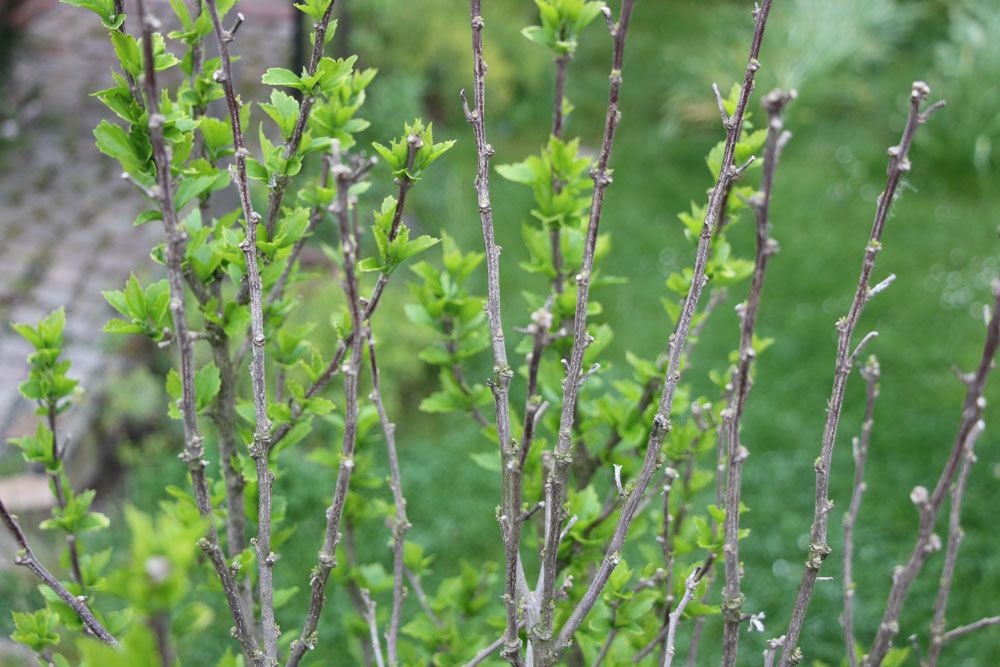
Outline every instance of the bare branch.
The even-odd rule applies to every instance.
[[[393,595],[389,629],[387,633],[387,656],[390,665],[397,665],[397,643],[400,626],[402,606],[406,593],[404,582],[404,557],[405,535],[410,526],[406,511],[406,500],[403,494],[399,462],[395,441],[395,425],[390,422],[382,400],[379,369],[377,363],[374,337],[368,329],[368,345],[372,384],[370,398],[376,407],[385,438],[390,470],[390,483],[395,505],[395,519],[391,523],[393,539],[392,545],[393,557]]]
[[[756,216],[756,246],[755,261],[748,298],[742,311],[738,362],[731,381],[733,388],[727,408],[723,412],[721,432],[727,463],[724,529],[724,545],[725,585],[723,591],[723,614],[725,618],[722,652],[722,664],[728,667],[735,665],[743,613],[743,596],[741,592],[741,566],[739,556],[739,511],[741,495],[742,465],[749,453],[741,444],[739,432],[744,409],[751,385],[751,366],[755,357],[753,342],[767,266],[775,245],[769,236],[769,214],[779,151],[778,143],[784,132],[782,115],[785,107],[794,97],[794,92],[774,90],[764,98],[763,104],[768,116],[768,125],[761,190],[754,198],[753,206]]]
[[[664,651],[662,663],[662,667],[671,667],[675,651],[676,631],[681,617],[685,608],[693,598],[696,589],[701,580],[712,565],[715,555],[710,553],[704,564],[696,568],[688,576],[685,581],[685,592],[678,604],[671,614],[664,646]]]
[[[864,366],[859,367],[859,371],[866,382],[866,409],[860,437],[853,440],[853,456],[855,467],[853,490],[849,507],[844,517],[843,524],[844,538],[842,559],[844,606],[841,622],[843,627],[845,647],[850,667],[857,667],[856,652],[856,644],[853,619],[854,609],[855,583],[853,579],[853,554],[854,546],[853,535],[863,494],[867,488],[864,481],[865,465],[872,435],[874,407],[879,394],[880,367],[876,358],[872,356]]]
[[[358,381],[361,369],[366,326],[360,302],[356,270],[358,248],[351,229],[349,191],[353,176],[351,170],[343,164],[339,142],[334,139],[332,154],[332,174],[336,183],[336,199],[331,208],[337,217],[343,258],[343,285],[351,320],[351,355],[344,373],[345,403],[343,440],[339,468],[331,505],[326,512],[327,520],[323,543],[310,580],[311,596],[309,609],[299,638],[293,641],[286,667],[296,667],[307,651],[315,647],[319,618],[325,603],[325,592],[330,572],[336,565],[336,549],[341,537],[339,530],[354,465],[354,454],[357,443],[358,423]]]
[[[382,652],[378,631],[376,615],[376,603],[372,599],[367,589],[362,588],[360,591],[365,608],[365,618],[369,628],[371,645],[373,650],[377,667],[385,667],[385,663]]]
[[[613,52],[608,99],[603,138],[596,163],[590,168],[594,186],[591,207],[580,270],[576,277],[577,293],[573,326],[573,340],[563,390],[558,436],[555,447],[553,467],[549,473],[553,502],[546,504],[547,521],[553,526],[541,551],[542,557],[541,617],[539,627],[533,630],[535,641],[535,663],[542,665],[554,660],[561,650],[561,643],[552,646],[555,605],[554,600],[556,580],[558,573],[558,545],[555,540],[562,522],[566,519],[564,507],[567,480],[572,459],[572,436],[576,412],[578,391],[582,383],[584,355],[592,339],[587,330],[587,312],[595,252],[606,190],[612,179],[609,164],[616,131],[621,118],[619,99],[621,89],[624,49],[635,0],[623,0],[620,16],[613,30]]]
[[[506,625],[501,656],[516,667],[522,664],[520,655],[521,641],[518,634],[517,581],[517,564],[519,560],[521,483],[520,454],[511,432],[509,397],[509,386],[513,373],[508,361],[501,315],[500,274],[500,249],[495,240],[489,180],[489,161],[495,149],[487,142],[485,124],[486,95],[485,78],[487,68],[483,54],[483,30],[485,25],[481,10],[481,0],[470,0],[471,29],[473,58],[473,98],[476,110],[470,110],[464,90],[461,95],[464,112],[473,129],[478,160],[475,186],[486,257],[487,279],[487,302],[485,307],[489,326],[493,356],[493,377],[491,384],[494,400],[502,476],[501,527],[505,559],[505,577],[504,600],[506,611]]]
[[[240,244],[246,264],[246,275],[250,298],[250,320],[252,351],[250,370],[255,418],[255,431],[248,451],[254,462],[258,480],[258,532],[254,542],[257,554],[259,600],[262,618],[264,659],[272,663],[277,661],[279,632],[275,618],[273,595],[273,566],[277,557],[271,550],[273,476],[268,465],[268,454],[270,450],[271,424],[267,411],[265,364],[265,339],[263,319],[263,287],[258,263],[256,228],[261,216],[253,209],[247,176],[247,156],[240,116],[241,105],[235,93],[229,44],[233,37],[223,29],[215,0],[206,0],[220,54],[221,72],[217,77],[223,88],[229,112],[234,144],[235,164],[235,179],[245,223],[245,238]]]
[[[863,664],[874,667],[880,665],[888,651],[893,637],[898,631],[898,619],[910,588],[926,561],[934,551],[940,549],[940,540],[933,532],[937,517],[973,434],[978,430],[982,413],[986,404],[983,394],[987,378],[993,367],[993,363],[1000,341],[1000,281],[995,281],[993,286],[994,300],[991,319],[987,328],[987,334],[981,359],[974,375],[968,386],[957,433],[950,453],[933,491],[929,494],[920,486],[911,495],[919,509],[920,517],[918,533],[912,552],[905,565],[897,567],[894,572],[893,582],[876,636]]]
[[[947,632],[942,635],[942,642],[947,642],[965,635],[985,627],[1000,624],[1000,616],[995,616],[991,617],[986,617],[975,622],[955,628]]]
[[[834,380],[828,407],[820,454],[815,463],[816,483],[814,516],[810,534],[810,547],[786,635],[786,640],[778,667],[789,667],[792,662],[821,565],[831,550],[827,542],[829,515],[832,505],[829,496],[829,476],[839,420],[842,411],[844,394],[853,363],[853,357],[859,350],[851,351],[851,341],[867,300],[876,257],[881,248],[881,240],[898,187],[904,175],[910,168],[909,151],[920,122],[920,109],[930,92],[925,83],[914,82],[910,95],[910,109],[907,121],[899,144],[889,149],[887,184],[878,199],[876,211],[853,300],[848,314],[837,322],[838,344]]]
[[[87,631],[105,643],[115,647],[119,645],[116,639],[97,619],[85,603],[84,596],[78,598],[68,591],[64,585],[41,564],[31,549],[21,528],[15,516],[11,514],[0,498],[0,519],[18,546],[19,550],[13,562],[30,570],[68,606],[72,609],[84,625]]]
[[[977,439],[985,429],[985,423],[980,419],[969,434],[966,441],[961,468],[950,492],[951,499],[947,542],[944,561],[930,629],[930,639],[925,666],[932,667],[937,665],[944,642],[943,637],[945,630],[946,613],[960,544],[964,534],[960,524],[962,504],[969,475],[976,458],[974,450]]]
[[[736,144],[742,131],[743,120],[759,64],[757,60],[772,0],[765,0],[755,14],[755,30],[739,99],[733,117],[732,127],[728,130],[718,182],[711,191],[704,224],[700,235],[690,289],[681,312],[675,332],[670,337],[667,368],[664,380],[664,387],[646,446],[646,453],[639,476],[631,493],[624,503],[614,532],[605,550],[605,554],[586,591],[560,631],[556,643],[559,648],[567,645],[597,600],[605,584],[619,561],[618,555],[647,488],[659,464],[662,441],[671,428],[669,419],[675,394],[682,375],[681,362],[699,300],[707,279],[705,273],[715,226],[727,187],[731,183]]]

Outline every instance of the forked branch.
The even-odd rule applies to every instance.
[[[691,284],[674,333],[669,338],[668,360],[663,390],[648,439],[642,468],[630,493],[624,502],[616,526],[600,563],[586,591],[560,631],[555,645],[560,648],[567,646],[598,599],[612,572],[619,562],[621,549],[647,489],[659,465],[663,439],[670,430],[670,416],[676,391],[681,379],[681,364],[694,316],[704,287],[707,281],[706,272],[714,229],[725,193],[738,172],[734,163],[736,146],[742,131],[744,117],[759,65],[758,58],[767,20],[772,4],[770,0],[766,0],[754,11],[755,27],[747,65],[737,104],[728,126],[722,161],[717,182],[710,192],[705,220],[699,238]]]
[[[910,110],[899,144],[889,149],[887,183],[879,198],[854,297],[847,315],[837,322],[836,327],[839,335],[834,380],[828,407],[820,454],[815,463],[816,483],[814,516],[810,534],[810,544],[804,570],[790,619],[778,667],[789,667],[798,648],[798,640],[803,627],[808,606],[823,562],[831,551],[827,541],[830,513],[832,506],[829,496],[829,477],[834,447],[848,379],[856,357],[862,346],[873,336],[867,335],[858,346],[852,349],[853,335],[865,306],[871,297],[871,279],[876,257],[881,248],[882,238],[887,220],[903,177],[911,168],[909,153],[916,131],[937,105],[922,111],[923,104],[930,94],[930,89],[924,82],[913,83],[909,98]]]

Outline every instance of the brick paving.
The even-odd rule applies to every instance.
[[[53,7],[37,15],[27,27],[17,53],[8,92],[10,99],[31,99],[18,122],[18,135],[6,145],[0,145],[0,324],[0,435],[3,441],[33,428],[32,407],[18,397],[17,386],[26,374],[25,356],[30,348],[5,324],[12,321],[33,322],[61,304],[67,307],[66,351],[73,364],[73,373],[92,396],[98,396],[109,368],[109,336],[101,332],[104,323],[113,313],[101,297],[101,290],[120,289],[132,269],[139,275],[158,275],[158,268],[149,257],[149,249],[159,241],[163,228],[153,222],[137,229],[130,226],[135,214],[143,208],[142,197],[120,179],[118,165],[95,149],[91,129],[111,113],[89,93],[108,86],[114,57],[102,26],[89,11],[52,2]],[[286,64],[291,32],[288,7],[278,0],[245,0],[239,8],[248,18],[235,45],[243,57],[237,66],[246,99],[254,98],[265,65]],[[13,505],[35,502],[24,478],[0,480],[0,494]],[[80,433],[86,428],[88,409],[69,412],[63,430]],[[171,11],[164,0],[155,1],[154,10],[169,30]],[[8,445],[0,444],[0,458],[14,454]]]

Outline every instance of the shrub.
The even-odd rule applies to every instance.
[[[170,1],[181,28],[164,35],[142,0],[134,21],[117,0],[66,0],[98,14],[120,63],[113,86],[95,93],[119,119],[96,127],[96,144],[150,202],[134,224],[162,223],[165,236],[151,254],[165,267],[166,279],[145,284],[135,277],[105,297],[118,314],[105,331],[147,337],[178,355],[166,379],[170,416],[181,421],[190,492],[173,488],[155,516],[126,509],[131,545],[123,566],[105,575],[112,552],[86,550],[85,534],[106,528],[109,519],[91,509],[94,491],[73,492],[64,474],[58,416],[71,407],[75,384],[62,357],[63,311],[17,329],[35,348],[22,394],[39,405],[37,431],[13,443],[51,476],[57,506],[41,527],[66,534],[65,582],[40,563],[14,516],[0,503],[0,516],[20,548],[15,560],[42,579],[45,608],[15,615],[16,638],[49,664],[69,664],[61,633],[77,633],[81,665],[172,664],[179,641],[212,627],[211,607],[193,593],[192,581],[209,564],[215,603],[227,606],[235,642],[218,665],[320,664],[321,624],[331,573],[348,594],[358,660],[371,664],[478,664],[497,655],[515,665],[673,662],[681,621],[693,626],[687,661],[695,663],[705,617],[721,615],[723,664],[735,665],[742,631],[763,629],[761,613],[745,608],[741,585],[741,475],[749,453],[739,434],[756,358],[771,345],[755,331],[769,260],[779,247],[771,237],[770,205],[781,151],[790,139],[781,115],[796,93],[779,89],[764,95],[757,128],[750,107],[771,1],[759,5],[743,79],[726,94],[714,87],[725,138],[705,156],[711,180],[707,199],[678,216],[694,251],[692,264],[668,278],[663,304],[674,326],[660,358],[629,357],[628,374],[609,374],[598,362],[618,323],[604,322],[591,290],[619,282],[600,270],[611,239],[600,227],[611,169],[634,0],[622,0],[619,12],[591,0],[537,0],[540,20],[522,34],[552,56],[555,72],[551,132],[538,154],[494,168],[501,177],[530,188],[534,203],[521,230],[529,259],[519,267],[538,278],[528,325],[504,329],[500,249],[494,236],[481,0],[470,0],[473,65],[472,95],[460,97],[476,148],[475,188],[484,244],[482,252],[464,252],[449,235],[416,235],[404,218],[410,190],[434,179],[434,165],[455,143],[435,140],[431,125],[417,118],[367,156],[355,136],[368,125],[359,115],[375,72],[323,54],[335,31],[332,0],[305,0],[296,6],[314,22],[311,56],[302,72],[270,67],[261,80],[273,90],[260,108],[256,146],[247,143],[252,111],[235,90],[232,53],[243,17],[228,18],[234,0]],[[418,357],[439,370],[439,387],[420,404],[425,412],[468,414],[498,454],[473,460],[498,474],[503,490],[496,515],[502,544],[502,568],[462,563],[431,592],[422,583],[434,557],[412,539],[396,442],[398,433],[381,395],[383,382],[372,325],[395,275],[414,273],[405,315],[434,336]],[[866,420],[853,450],[857,474],[845,524],[843,645],[849,664],[899,665],[909,650],[891,647],[908,590],[933,551],[947,552],[925,660],[936,665],[943,644],[1000,619],[990,618],[948,630],[945,615],[960,540],[960,506],[983,422],[983,391],[1000,338],[1000,288],[996,289],[980,365],[962,378],[968,389],[952,451],[933,490],[912,490],[921,521],[911,557],[898,569],[872,645],[860,649],[854,637],[851,561],[880,372],[873,356],[859,366],[867,387]],[[895,280],[873,278],[884,230],[910,161],[913,138],[941,103],[930,104],[927,84],[913,83],[901,140],[889,150],[887,174],[849,311],[838,323],[835,373],[816,473],[815,512],[802,577],[787,632],[768,642],[766,664],[801,662],[800,634],[823,563],[829,555],[830,469],[847,384],[874,332],[855,336],[864,307]],[[308,459],[336,471],[314,567],[298,574],[309,595],[273,584],[280,553],[293,528],[278,490],[293,480],[282,476],[324,422],[334,427],[340,447],[315,446]],[[612,56],[603,140],[592,158],[567,133],[565,84],[578,43],[604,25],[611,34]],[[724,293],[749,280],[748,296],[740,306],[739,342],[726,373],[713,375],[715,395],[698,396],[684,378],[692,348]],[[323,324],[302,320],[304,286],[325,279],[302,270],[303,246],[332,219],[337,243],[323,246],[344,296],[328,313],[337,342],[331,356],[322,354]],[[359,562],[352,535],[387,525],[393,566]],[[368,238],[360,218],[379,158],[390,172],[396,194],[375,203]],[[381,485],[372,470],[379,430],[385,446],[389,493],[374,501],[358,491]],[[726,235],[743,218],[755,226],[754,258],[739,257]],[[214,215],[213,194],[233,186],[240,208]],[[304,611],[298,626],[282,634],[276,614],[294,603]],[[484,385],[470,380],[469,363],[488,355],[493,369]],[[951,500],[947,544],[933,532],[948,494]],[[485,266],[486,297],[476,294],[468,279]],[[691,501],[714,486],[715,503],[695,512]],[[335,376],[344,380],[341,406],[325,390]],[[167,71],[180,72],[175,86],[160,87]],[[220,56],[207,58],[204,41],[214,39]],[[508,355],[507,331],[522,336]],[[239,381],[249,359],[249,384]]]

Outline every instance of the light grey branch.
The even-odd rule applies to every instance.
[[[921,107],[931,91],[923,82],[914,82],[909,96],[910,110],[899,144],[889,149],[888,171],[886,186],[879,198],[855,293],[848,314],[837,322],[838,342],[834,381],[829,402],[820,453],[814,465],[816,475],[814,516],[810,533],[810,546],[786,634],[786,640],[779,662],[779,667],[789,667],[795,654],[809,604],[821,566],[831,550],[827,542],[829,519],[832,503],[829,498],[829,475],[846,386],[853,364],[851,341],[868,298],[871,277],[885,227],[902,178],[910,169],[909,151],[921,120]]]
[[[947,642],[965,635],[985,627],[1000,624],[1000,616],[993,616],[984,618],[969,624],[955,628],[947,632],[942,635],[942,641]]]
[[[699,300],[707,279],[705,273],[710,253],[713,234],[727,187],[735,176],[734,160],[736,145],[743,127],[743,120],[759,64],[757,60],[772,0],[765,0],[755,12],[755,30],[740,95],[727,136],[718,181],[710,193],[705,220],[699,239],[691,285],[674,333],[670,336],[667,367],[663,390],[647,443],[645,456],[639,476],[631,493],[624,503],[612,536],[605,550],[605,554],[586,591],[558,634],[556,646],[561,648],[569,644],[574,634],[598,599],[613,570],[620,561],[620,552],[644,494],[659,465],[662,441],[671,428],[669,419],[675,394],[682,375],[681,362]]]
[[[163,133],[164,116],[159,111],[159,93],[154,66],[152,33],[158,22],[147,10],[145,0],[137,0],[142,30],[142,44],[145,68],[144,85],[149,121],[149,135],[157,178],[156,192],[166,232],[166,264],[171,297],[170,306],[180,357],[182,394],[181,407],[186,447],[181,455],[188,467],[195,499],[200,515],[207,520],[208,534],[198,543],[208,557],[219,578],[234,621],[234,635],[239,642],[248,663],[255,666],[260,664],[259,650],[253,637],[248,617],[250,610],[245,609],[232,573],[223,555],[213,517],[214,512],[205,467],[203,440],[198,427],[195,398],[193,341],[189,335],[184,303],[185,295],[181,263],[184,256],[184,238],[178,227],[177,214],[173,200],[170,165]],[[213,7],[215,0],[207,0]]]
[[[768,126],[761,189],[751,202],[756,216],[756,248],[754,268],[748,298],[741,312],[741,327],[738,362],[731,381],[733,388],[728,405],[724,411],[721,430],[727,463],[724,529],[724,547],[725,585],[723,589],[723,605],[724,629],[722,649],[722,665],[729,667],[735,665],[743,613],[743,596],[741,590],[742,568],[739,557],[740,506],[743,463],[748,455],[747,449],[742,446],[739,433],[745,404],[751,387],[751,369],[754,358],[753,342],[765,276],[769,260],[777,249],[777,245],[769,236],[771,200],[775,173],[781,150],[779,142],[785,134],[782,116],[785,106],[795,97],[795,93],[776,90],[764,97],[763,105],[768,117]]]
[[[866,489],[864,478],[866,460],[871,440],[875,402],[879,395],[880,366],[873,355],[859,371],[866,382],[866,407],[860,437],[853,440],[853,456],[855,467],[853,490],[849,507],[844,517],[843,524],[844,538],[842,560],[844,608],[841,620],[843,628],[845,647],[850,667],[857,667],[856,644],[853,619],[854,609],[855,583],[853,579],[853,559],[854,543],[853,536],[863,494]]]
[[[573,340],[564,381],[558,435],[548,482],[552,487],[552,503],[546,503],[545,513],[553,528],[547,535],[541,554],[542,587],[540,592],[542,613],[539,625],[533,632],[534,637],[535,663],[540,667],[555,661],[561,651],[561,644],[553,645],[553,627],[555,612],[554,596],[558,569],[558,537],[562,523],[566,519],[564,507],[567,481],[572,460],[572,436],[576,414],[578,392],[585,377],[583,367],[585,352],[593,339],[587,331],[587,312],[596,246],[606,190],[612,181],[609,165],[614,139],[621,117],[619,104],[625,44],[635,0],[623,0],[619,18],[612,31],[613,51],[608,98],[603,137],[597,160],[590,170],[594,187],[580,270],[576,276],[577,291],[573,325]]]
[[[950,492],[951,496],[947,545],[945,552],[945,561],[943,565],[930,630],[930,639],[926,660],[923,664],[929,667],[936,667],[943,647],[947,606],[954,576],[959,548],[964,532],[961,526],[961,509],[968,478],[976,458],[974,450],[977,439],[985,429],[985,424],[981,419],[969,434],[965,446],[964,456],[961,468]]]
[[[389,419],[383,403],[380,385],[380,375],[377,362],[374,338],[369,328],[367,337],[372,381],[372,389],[370,397],[376,408],[385,438],[390,470],[390,484],[395,506],[395,518],[391,523],[393,539],[392,543],[393,561],[393,595],[389,629],[386,635],[387,643],[387,657],[390,666],[394,667],[397,663],[397,643],[400,626],[402,606],[406,593],[404,582],[404,557],[405,535],[410,526],[406,511],[406,500],[403,494],[399,462],[395,441],[395,425]]]
[[[464,114],[473,129],[478,160],[475,186],[486,257],[487,279],[487,302],[485,306],[491,339],[493,358],[493,378],[490,383],[494,400],[502,472],[501,529],[505,559],[505,577],[504,600],[506,612],[506,625],[501,656],[515,667],[522,665],[520,653],[521,645],[518,630],[517,590],[517,564],[519,560],[521,483],[518,446],[511,433],[509,387],[513,372],[508,361],[501,315],[500,274],[500,248],[495,239],[489,180],[489,163],[494,150],[487,140],[485,127],[486,97],[485,77],[487,68],[483,53],[483,30],[485,25],[481,9],[481,0],[470,0],[471,31],[473,58],[473,109],[469,108],[464,89],[461,94]]]
[[[275,618],[273,594],[273,566],[277,557],[271,550],[273,476],[268,465],[271,435],[271,423],[267,413],[265,365],[265,339],[263,317],[263,290],[257,255],[257,238],[256,229],[261,216],[253,209],[247,175],[247,162],[248,152],[245,145],[240,114],[241,106],[235,92],[229,44],[233,36],[223,29],[215,0],[206,0],[220,55],[220,71],[217,77],[223,88],[229,112],[234,144],[235,165],[234,178],[240,199],[246,229],[244,240],[239,244],[245,260],[250,300],[250,321],[252,352],[250,370],[255,418],[255,431],[248,451],[254,461],[258,482],[258,531],[254,543],[257,554],[259,599],[263,633],[264,660],[270,664],[277,662],[279,632]]]

